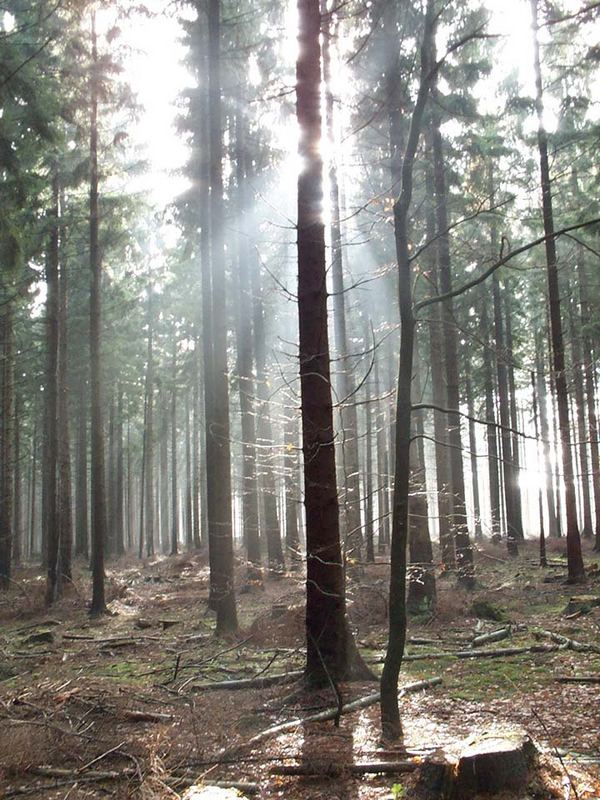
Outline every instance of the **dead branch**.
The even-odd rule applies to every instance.
[[[413,771],[419,767],[417,762],[409,760],[397,760],[399,761],[381,762],[349,763],[330,762],[324,763],[310,763],[294,765],[279,765],[272,767],[271,773],[275,775],[327,777],[339,777],[345,774],[363,775],[368,774],[396,774]]]
[[[254,688],[265,688],[293,681],[300,678],[304,674],[302,670],[295,670],[290,672],[245,679],[211,682],[193,685],[189,687],[195,691],[239,690]]]

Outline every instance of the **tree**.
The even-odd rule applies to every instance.
[[[296,67],[296,109],[299,132],[299,152],[303,167],[298,177],[298,296],[302,431],[304,466],[307,549],[307,580],[306,617],[307,651],[305,676],[310,685],[322,685],[366,674],[351,635],[346,614],[344,575],[339,528],[339,511],[336,478],[327,316],[325,237],[323,217],[323,165],[320,149],[322,130],[320,106],[321,60],[320,34],[322,25],[318,0],[297,0],[299,48]]]
[[[534,52],[534,71],[536,90],[536,107],[538,122],[537,136],[541,179],[543,222],[546,237],[545,242],[553,367],[553,376],[558,407],[560,437],[562,454],[562,464],[567,522],[567,550],[569,581],[574,582],[582,582],[585,576],[577,518],[576,500],[566,377],[560,294],[558,279],[558,266],[557,259],[551,183],[548,154],[548,139],[543,119],[543,93],[538,34],[538,0],[531,0]]]

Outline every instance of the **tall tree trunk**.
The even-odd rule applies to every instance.
[[[170,417],[169,413],[170,405],[167,391],[163,389],[160,394],[161,404],[161,426],[159,446],[159,474],[160,490],[159,494],[160,542],[160,549],[163,554],[168,554],[170,549],[170,535],[169,514],[170,510],[169,499],[168,456],[169,423]]]
[[[540,529],[539,544],[540,566],[545,567],[547,566],[546,552],[545,529],[543,507],[543,492],[541,483],[540,482],[538,492],[539,525]],[[539,417],[538,413],[539,399],[535,372],[531,371],[531,376],[533,416],[536,441],[536,447],[538,455],[538,461],[542,464],[542,458],[540,457],[539,426]]]
[[[590,540],[594,534],[592,519],[587,440],[588,436],[586,421],[586,408],[584,388],[584,376],[585,370],[582,355],[580,334],[576,327],[574,309],[570,303],[569,308],[569,315],[571,334],[571,347],[573,375],[572,379],[575,398],[575,416],[577,423],[577,428],[579,467],[582,504],[582,517],[581,536]],[[582,248],[578,247],[578,262],[582,259]]]
[[[125,551],[125,480],[124,457],[123,426],[123,390],[119,385],[118,390],[117,411],[115,428],[116,450],[115,487],[115,549],[117,556],[123,555]]]
[[[21,441],[21,428],[22,406],[21,395],[15,391],[14,404],[14,470],[13,493],[13,525],[12,536],[13,540],[12,553],[12,560],[14,565],[17,566],[21,564],[23,553],[23,531],[22,492]]]
[[[190,413],[189,390],[186,396],[185,417],[185,438],[186,478],[185,503],[185,514],[186,548],[189,553],[194,548],[193,529],[192,500],[192,486],[193,480],[191,464],[191,447],[190,424]]]
[[[405,647],[407,617],[405,593],[406,587],[407,546],[409,534],[409,490],[411,427],[411,392],[413,369],[414,326],[411,263],[409,247],[408,217],[412,196],[414,160],[420,136],[425,108],[430,89],[431,61],[435,31],[433,0],[427,0],[421,48],[421,70],[419,88],[411,120],[406,147],[403,153],[400,194],[394,205],[394,232],[397,262],[400,321],[400,351],[396,405],[396,435],[391,550],[388,645],[380,683],[381,695],[380,706],[383,737],[397,740],[402,734],[398,701],[398,679]],[[401,80],[397,58],[387,76],[391,154],[401,155],[398,126],[400,109],[394,88]],[[389,34],[394,39],[396,28],[395,23]]]
[[[227,327],[223,204],[223,149],[221,79],[221,0],[208,0],[208,89],[210,172],[210,223],[211,245],[212,319],[212,358],[214,388],[211,415],[206,421],[213,454],[213,468],[207,471],[207,492],[213,499],[212,509],[213,515],[209,520],[209,539],[211,579],[211,606],[217,613],[217,633],[225,633],[237,630],[237,617],[234,587],[229,412],[227,349]]]
[[[380,379],[379,360],[375,358],[374,375],[376,389],[380,398],[377,402],[376,431],[378,491],[378,550],[381,554],[389,542],[389,531],[390,515],[388,481],[389,483],[389,453],[386,442],[387,420],[386,408],[387,400],[382,397],[383,389]]]
[[[333,314],[335,345],[339,366],[339,385],[338,394],[342,404],[339,408],[342,435],[341,439],[342,473],[344,482],[342,526],[345,556],[360,561],[362,545],[358,425],[355,391],[356,387],[348,342],[346,314],[346,294],[344,286],[344,269],[338,179],[337,175],[334,109],[334,99],[331,87],[331,14],[327,10],[327,0],[320,0],[322,21],[322,41],[323,79],[325,91],[325,111],[326,129],[330,156],[328,168],[331,251],[331,267],[333,286]]]
[[[548,516],[548,536],[555,539],[558,535],[558,530],[551,458],[550,435],[550,429],[548,419],[548,406],[546,386],[543,367],[544,359],[542,349],[543,347],[540,334],[536,333],[535,339],[536,359],[536,381],[543,459],[543,476]]]
[[[372,564],[375,560],[373,508],[374,510],[373,467],[373,448],[372,444],[373,428],[372,397],[368,378],[365,382],[365,431],[364,480],[364,505],[365,521],[366,561]]]
[[[38,444],[37,440],[38,434],[38,428],[37,415],[36,413],[31,444],[31,486],[30,507],[29,530],[29,559],[32,560],[35,554],[36,538],[36,529],[37,517],[36,513],[37,505],[37,484]]]
[[[323,166],[320,148],[322,133],[320,106],[321,65],[319,0],[298,0],[298,52],[296,68],[296,108],[299,131],[299,155],[304,166],[298,177],[298,216],[297,229],[298,263],[299,360],[300,365],[307,550],[307,579],[306,626],[307,642],[306,679],[314,685],[325,685],[357,674],[358,656],[346,617],[345,589],[339,526],[339,512],[336,477],[327,315],[326,267],[324,225],[322,216],[323,196]]]
[[[171,429],[171,535],[170,554],[175,556],[178,552],[179,526],[178,470],[177,437],[177,341],[175,335],[175,331],[173,331],[172,370],[172,382],[170,416]]]
[[[439,541],[442,561],[446,569],[454,569],[456,562],[454,541],[451,530],[452,508],[453,503],[447,421],[445,416],[442,412],[434,410],[433,415],[435,447]],[[442,314],[440,304],[432,307],[428,327],[429,331],[429,354],[431,369],[432,393],[433,404],[442,408],[448,408],[445,375]],[[428,202],[426,212],[427,240],[432,242],[436,239],[435,203],[433,173],[432,168],[426,164],[426,186]],[[437,259],[434,254],[428,266],[431,274],[431,282],[435,291],[439,291],[439,280]]]
[[[60,596],[59,565],[60,526],[57,491],[58,433],[58,384],[59,310],[59,180],[55,170],[52,179],[52,203],[49,215],[50,219],[50,229],[46,268],[47,299],[46,304],[46,375],[44,396],[46,400],[45,417],[46,435],[45,439],[44,490],[44,517],[47,569],[46,602],[50,605]]]
[[[89,545],[88,540],[89,536],[88,519],[88,471],[86,393],[86,383],[83,368],[80,377],[78,411],[78,427],[76,460],[75,507],[76,511],[75,524],[75,555],[89,560]]]
[[[148,288],[148,310],[147,317],[148,323],[147,348],[146,395],[145,444],[145,482],[144,486],[145,502],[145,540],[147,557],[154,555],[155,514],[154,493],[154,377],[153,319],[152,287]]]
[[[302,559],[300,547],[298,519],[298,508],[300,491],[297,483],[299,440],[297,422],[294,411],[289,411],[284,422],[284,471],[286,514],[286,550],[289,555],[293,569],[299,568]]]
[[[452,298],[442,303],[442,317],[444,325],[444,338],[443,342],[448,408],[451,412],[448,416],[448,431],[449,455],[453,497],[453,511],[452,516],[456,554],[456,559],[459,583],[469,589],[474,587],[473,554],[469,536],[466,509],[464,477],[459,409],[460,401],[458,363],[458,345]],[[441,294],[446,294],[452,290],[451,262],[450,260],[446,178],[439,114],[434,110],[432,117],[432,133],[437,237],[438,247],[437,251]]]
[[[422,411],[414,411],[413,415],[416,438],[411,453],[411,467],[412,489],[409,505],[409,549],[410,563],[408,577],[407,609],[412,615],[434,610],[436,598],[436,587],[432,545],[429,531],[424,442],[424,420]],[[418,352],[415,348],[415,365],[413,383],[414,394],[420,400],[422,392],[421,387],[420,365],[418,359]]]
[[[512,326],[512,317],[510,305],[510,293],[506,293],[504,307],[505,311],[506,349],[508,383],[510,408],[511,442],[513,493],[513,499],[516,537],[520,540],[524,540],[522,512],[522,503],[520,483],[520,463],[519,450],[521,437],[516,433],[519,429],[518,410],[516,395],[515,371]]]
[[[261,489],[264,525],[266,534],[269,566],[272,575],[278,575],[283,571],[285,566],[281,538],[281,534],[276,502],[276,487],[273,463],[274,440],[271,419],[271,411],[268,393],[268,384],[266,354],[266,344],[264,320],[263,295],[257,264],[252,272],[252,293],[254,301],[254,330],[255,358],[257,378],[257,436],[260,447],[259,458],[260,477],[258,482]]]
[[[534,48],[534,70],[536,86],[536,105],[538,120],[538,144],[540,163],[544,232],[547,237],[545,241],[548,285],[548,293],[555,387],[558,407],[560,433],[562,448],[562,464],[567,522],[567,555],[569,581],[574,582],[582,582],[585,577],[578,527],[568,404],[559,284],[554,225],[548,151],[548,138],[543,122],[543,95],[538,36],[537,0],[531,0]]]
[[[261,558],[259,533],[258,489],[256,471],[257,455],[254,399],[255,389],[252,369],[253,359],[252,302],[250,277],[251,259],[249,244],[250,231],[244,223],[248,210],[246,160],[245,123],[241,108],[241,97],[239,97],[235,120],[236,132],[236,196],[239,231],[237,239],[238,273],[238,287],[236,309],[237,368],[242,438],[242,504],[243,538],[246,548],[248,564],[248,577],[250,581],[261,580]]]
[[[595,366],[590,329],[592,318],[589,297],[589,291],[583,251],[578,261],[578,275],[579,302],[581,321],[583,362],[582,367],[588,416],[588,436],[590,445],[595,521],[595,550],[600,552],[600,467],[599,432],[596,408],[594,379],[595,373]]]
[[[102,265],[99,243],[98,162],[98,64],[95,13],[92,12],[92,70],[90,82],[91,89],[90,182],[90,263],[91,277],[90,300],[90,384],[91,406],[91,494],[92,516],[92,600],[90,612],[92,616],[98,616],[106,612],[104,585],[104,546],[106,534],[104,448],[101,343],[102,336],[101,307]]]
[[[8,590],[11,578],[11,565],[13,541],[13,519],[14,463],[13,440],[14,400],[13,330],[13,305],[10,300],[0,305],[0,503],[0,589]]]
[[[72,575],[73,517],[72,512],[71,456],[69,421],[68,338],[68,265],[66,256],[63,251],[60,263],[58,310],[58,351],[57,380],[57,449],[58,465],[58,517],[60,529],[59,581],[65,578],[70,582]],[[61,235],[65,228],[61,228]]]
[[[496,413],[494,397],[494,385],[492,373],[493,354],[490,347],[483,355],[483,364],[485,391],[486,427],[486,436],[488,455],[488,474],[490,497],[491,536],[501,536],[501,509],[500,494],[497,429],[496,424]],[[486,290],[482,295],[482,328],[487,341],[492,339],[488,313],[488,294]]]
[[[478,460],[475,423],[474,418],[475,412],[469,360],[465,357],[464,362],[465,388],[467,403],[467,408],[469,416],[469,438],[470,460],[472,482],[475,537],[476,541],[483,538],[481,518],[481,512],[479,488],[478,467]]]
[[[501,428],[500,434],[505,507],[506,513],[507,548],[510,556],[518,556],[518,545],[517,541],[520,537],[515,514],[515,500],[514,487],[515,479],[512,456],[512,449],[509,388],[506,347],[501,299],[500,286],[497,273],[493,274],[492,279],[494,310],[494,328],[496,348],[497,377]]]

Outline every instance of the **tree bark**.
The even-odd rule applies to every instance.
[[[566,378],[560,295],[558,279],[558,269],[554,228],[551,185],[548,155],[548,138],[543,122],[543,94],[538,35],[537,0],[531,0],[534,49],[534,69],[536,88],[536,105],[538,120],[538,144],[540,164],[544,231],[547,238],[545,242],[552,349],[554,378],[558,408],[560,433],[562,448],[562,464],[567,522],[567,553],[569,580],[573,582],[582,582],[585,577],[577,519],[576,501]]]
[[[102,330],[101,315],[102,262],[99,244],[98,163],[98,61],[95,12],[92,12],[92,62],[90,82],[91,94],[90,112],[91,116],[90,135],[90,266],[91,276],[90,299],[90,385],[91,407],[91,494],[92,516],[92,600],[90,612],[93,617],[106,613],[104,582],[104,550],[106,530],[106,518],[105,514],[106,500],[105,490],[102,362],[101,349]]]
[[[321,63],[320,35],[321,27],[319,0],[298,0],[298,52],[296,68],[296,108],[299,131],[299,153],[303,166],[298,178],[298,220],[297,224],[298,268],[299,350],[304,468],[307,552],[307,585],[306,620],[307,652],[305,675],[311,685],[324,685],[346,679],[355,674],[357,652],[347,623],[344,580],[339,525],[339,511],[336,478],[327,315],[326,265],[323,215],[323,166],[320,148],[322,133],[320,105]]]

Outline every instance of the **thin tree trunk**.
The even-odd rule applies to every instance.
[[[15,391],[14,402],[14,432],[13,436],[14,448],[13,514],[13,527],[12,536],[13,540],[12,555],[13,565],[18,566],[21,564],[23,552],[23,524],[22,501],[22,479],[21,456],[21,427],[22,405],[21,397],[19,393]]]
[[[510,294],[506,292],[504,307],[505,311],[506,349],[509,396],[511,433],[511,444],[513,492],[513,499],[516,537],[520,540],[524,540],[521,491],[520,484],[520,459],[519,455],[520,437],[516,432],[519,428],[514,362],[513,338],[512,331],[512,318],[510,304]]]
[[[322,41],[323,79],[325,91],[325,118],[330,157],[328,171],[331,250],[331,267],[333,286],[333,316],[336,352],[339,366],[339,399],[344,404],[339,407],[342,435],[341,439],[342,473],[344,484],[342,526],[345,556],[353,560],[361,561],[362,537],[361,521],[358,422],[355,398],[356,385],[349,351],[346,315],[346,294],[344,286],[344,270],[337,166],[335,158],[336,148],[334,120],[334,99],[331,87],[331,15],[327,10],[327,0],[320,0],[322,21]]]
[[[185,512],[186,548],[188,552],[192,551],[194,547],[192,509],[192,483],[191,460],[190,412],[189,391],[186,396],[185,417],[185,429],[186,479],[185,502]]]
[[[76,467],[76,501],[75,505],[76,511],[75,524],[76,528],[75,537],[75,555],[89,560],[89,545],[88,540],[89,536],[88,519],[88,462],[87,443],[86,384],[83,367],[80,378],[78,409],[78,425]]]
[[[98,616],[106,612],[104,585],[104,547],[106,527],[105,506],[104,433],[103,419],[101,341],[102,335],[101,312],[101,294],[102,266],[99,242],[98,165],[98,80],[97,76],[98,64],[95,16],[93,11],[92,16],[92,72],[90,81],[91,91],[90,182],[90,260],[91,278],[90,301],[90,384],[91,406],[91,494],[92,516],[92,600],[90,612],[92,616]]]
[[[63,252],[60,262],[58,309],[58,355],[57,378],[57,401],[58,429],[57,433],[58,479],[58,517],[60,529],[60,554],[59,559],[60,569],[59,582],[63,577],[70,581],[72,576],[73,517],[72,512],[71,455],[69,424],[68,339],[68,268],[66,256]]]
[[[148,288],[148,325],[147,348],[145,443],[145,534],[146,554],[149,558],[154,555],[155,514],[154,493],[154,377],[153,319],[152,287]]]
[[[469,442],[471,471],[473,494],[473,502],[475,537],[476,541],[483,538],[481,518],[480,496],[479,492],[478,461],[475,424],[474,420],[475,412],[469,361],[465,357],[464,362],[465,386],[468,413],[470,417],[469,422]]]
[[[11,578],[11,565],[13,541],[13,519],[14,463],[13,439],[14,403],[13,327],[13,304],[10,300],[0,305],[0,475],[0,589],[8,590]]]
[[[453,511],[452,516],[456,554],[456,559],[459,583],[470,589],[474,587],[473,555],[469,535],[466,508],[460,420],[459,409],[460,402],[458,364],[458,345],[452,298],[442,303],[442,317],[444,325],[444,338],[443,343],[448,407],[452,413],[447,416],[449,428],[448,435],[450,467],[453,497]],[[440,287],[442,295],[450,292],[452,288],[451,266],[449,244],[446,177],[439,115],[435,110],[432,115],[433,122],[432,131],[435,194],[436,200],[436,223],[438,239],[438,259]]]
[[[434,430],[437,491],[438,522],[439,538],[442,561],[446,569],[453,569],[456,563],[454,541],[450,526],[452,515],[452,490],[448,441],[447,419],[441,412],[434,410],[433,415]],[[431,310],[429,325],[429,354],[431,369],[432,391],[433,404],[442,408],[448,408],[445,377],[443,341],[444,337],[440,305],[436,304]],[[428,200],[426,215],[428,241],[434,242],[436,235],[436,227],[434,209],[435,198],[434,194],[433,171],[428,163],[426,169],[426,183]],[[432,283],[435,291],[439,290],[439,280],[437,259],[433,256],[429,265]]]
[[[46,265],[47,298],[46,305],[46,377],[44,394],[46,401],[45,417],[46,433],[46,445],[44,477],[44,516],[47,568],[46,603],[51,604],[57,600],[60,594],[59,567],[60,525],[57,490],[58,436],[58,384],[59,310],[59,180],[55,171],[52,178],[52,203],[49,215],[51,224]]]
[[[501,510],[498,455],[498,431],[496,427],[496,412],[494,398],[494,384],[492,374],[492,351],[489,347],[482,358],[484,375],[486,419],[488,423],[486,427],[486,435],[488,455],[488,470],[490,497],[491,536],[501,536]],[[487,340],[491,340],[491,333],[488,314],[488,294],[486,290],[482,297],[482,326],[484,334]]]
[[[541,483],[538,490],[539,523],[540,529],[539,545],[540,559],[540,566],[547,567],[546,551],[545,530],[543,507],[543,492]],[[536,378],[536,374],[532,371],[531,376],[533,411],[534,427],[536,439],[536,447],[538,454],[538,459],[541,464],[542,462],[539,451],[540,447],[539,439],[539,435],[538,409],[539,401]]]
[[[538,407],[540,422],[540,430],[542,442],[543,464],[543,471],[548,519],[548,535],[552,538],[556,538],[558,534],[555,499],[553,483],[553,473],[551,459],[550,436],[550,429],[548,419],[548,413],[547,394],[543,368],[544,361],[542,349],[541,337],[536,333],[535,339],[536,357],[536,381],[538,400]]]
[[[576,502],[565,367],[565,361],[555,237],[553,237],[554,225],[548,151],[548,138],[543,122],[543,95],[538,36],[537,0],[531,0],[534,39],[534,70],[536,86],[536,106],[538,118],[538,144],[540,164],[544,230],[546,237],[545,244],[547,268],[549,306],[554,378],[558,408],[560,433],[562,448],[562,466],[567,522],[567,554],[569,581],[574,582],[582,582],[585,577],[577,519]]]
[[[421,71],[419,88],[411,120],[408,138],[402,161],[401,192],[394,205],[394,231],[399,280],[398,285],[400,317],[400,351],[396,407],[396,435],[391,550],[388,645],[380,682],[381,694],[380,706],[383,737],[397,740],[402,734],[398,701],[398,679],[405,647],[407,617],[405,593],[406,589],[407,546],[409,535],[409,491],[411,424],[411,392],[413,369],[414,328],[411,263],[409,246],[408,215],[411,206],[414,160],[420,136],[424,113],[430,88],[431,60],[435,31],[433,0],[427,0],[421,48]],[[398,128],[400,109],[394,88],[401,81],[397,59],[387,75],[391,154],[401,155]],[[390,38],[395,38],[396,24],[390,30]]]
[[[178,470],[177,443],[177,341],[175,335],[175,331],[173,331],[172,370],[172,382],[170,415],[171,429],[171,537],[170,554],[175,556],[178,552],[179,526]]]
[[[116,450],[115,487],[115,549],[117,556],[123,555],[125,551],[125,499],[124,495],[125,487],[124,460],[123,423],[123,390],[119,385],[118,390],[117,412],[115,428]]]

